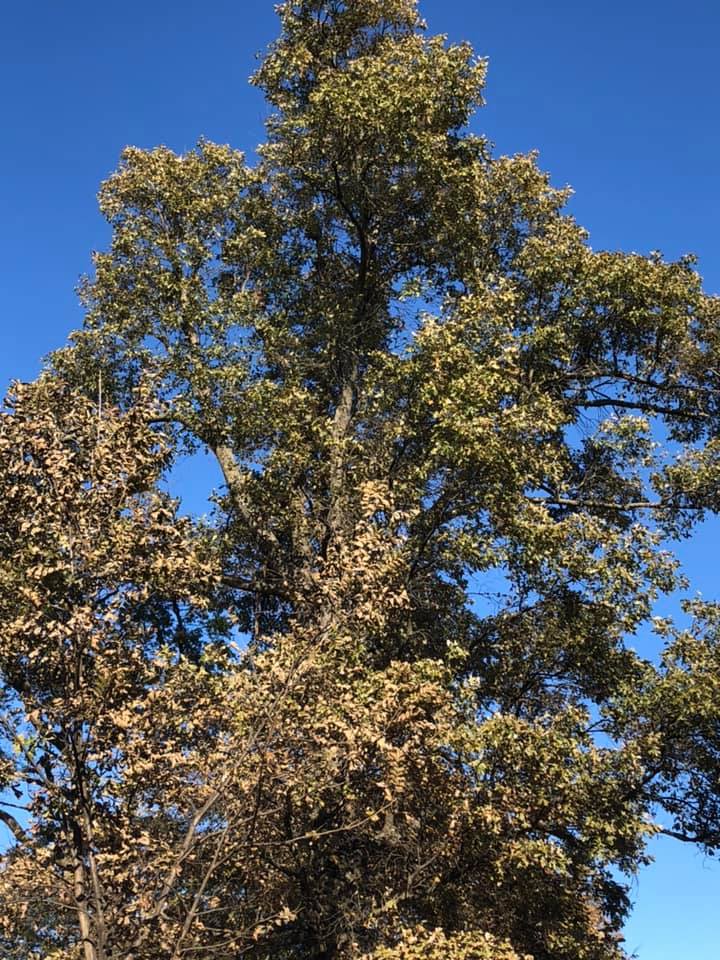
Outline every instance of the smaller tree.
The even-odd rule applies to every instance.
[[[451,696],[447,668],[431,659],[376,668],[364,658],[365,644],[410,602],[405,589],[401,531],[408,518],[394,513],[394,530],[380,530],[372,518],[389,508],[386,490],[368,484],[363,493],[363,517],[313,579],[312,606],[328,613],[309,624],[302,615],[265,645],[233,658],[230,644],[212,644],[213,630],[227,633],[229,620],[214,620],[207,598],[218,591],[217,571],[204,557],[205,545],[156,486],[167,448],[151,426],[156,411],[141,395],[128,414],[98,408],[57,379],[43,378],[35,384],[16,387],[0,420],[0,473],[7,494],[0,507],[2,538],[0,671],[3,683],[0,817],[15,839],[0,863],[0,940],[7,958],[42,957],[54,960],[169,960],[216,955],[218,950],[264,958],[341,953],[375,959],[374,943],[394,943],[408,910],[421,901],[438,923],[454,893],[439,882],[475,834],[477,813],[470,810],[478,783],[466,767],[477,749],[471,697]],[[483,960],[515,960],[515,954],[480,928],[448,939],[438,930],[419,926],[402,934],[402,950]],[[193,626],[203,617],[203,654],[193,644]]]
[[[141,400],[125,416],[110,408],[103,411],[59,381],[45,378],[32,385],[16,385],[0,421],[0,620],[3,629],[0,644],[0,786],[3,790],[0,817],[14,838],[14,847],[5,851],[0,876],[0,940],[6,957],[28,957],[42,945],[44,955],[75,957],[80,946],[87,960],[110,955],[103,951],[113,925],[131,910],[146,879],[143,868],[152,864],[145,826],[155,815],[122,748],[127,729],[147,714],[162,728],[162,717],[154,715],[152,694],[167,678],[165,648],[187,651],[192,641],[194,586],[213,575],[186,523],[176,516],[174,504],[154,487],[167,454],[161,438],[149,427],[149,407]],[[171,830],[172,812],[164,809],[165,829]]]

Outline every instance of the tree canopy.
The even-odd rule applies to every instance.
[[[34,383],[15,385],[0,419],[0,816],[13,840],[0,857],[0,946],[10,960],[293,960],[621,960],[628,880],[647,860],[646,841],[660,830],[713,853],[720,844],[720,606],[688,601],[686,625],[653,617],[655,599],[686,584],[670,547],[720,506],[720,301],[704,293],[693,260],[594,250],[533,155],[501,156],[467,124],[481,103],[486,64],[466,45],[427,35],[413,0],[301,0],[279,4],[280,32],[252,80],[270,104],[266,140],[253,164],[231,147],[203,141],[185,154],[128,147],[99,197],[113,237],[82,290],[87,320]],[[182,517],[166,486],[177,458],[202,448],[212,454],[223,477],[211,517]],[[663,649],[656,663],[638,656],[629,639],[651,625]]]

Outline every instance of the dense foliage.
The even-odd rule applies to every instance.
[[[594,251],[532,156],[498,157],[466,124],[479,104],[486,65],[465,46],[426,36],[413,0],[300,0],[280,4],[281,33],[253,79],[271,105],[267,139],[254,166],[232,149],[203,141],[188,154],[129,148],[99,197],[114,234],[83,290],[87,321],[34,384],[16,385],[0,420],[0,820],[11,833],[0,863],[0,947],[12,960],[168,960],[242,957],[279,960],[620,960],[627,878],[645,862],[647,838],[660,830],[713,851],[720,842],[720,609],[689,603],[687,629],[652,618],[654,599],[684,584],[668,545],[720,506],[720,303],[704,294],[692,261]],[[182,518],[165,490],[175,459],[202,448],[214,456],[223,477],[212,518]],[[627,638],[653,623],[665,650],[656,664],[636,655]]]

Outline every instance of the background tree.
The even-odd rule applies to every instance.
[[[153,702],[155,713],[132,706],[127,735],[103,729],[107,711],[82,707],[77,723],[118,759],[98,783],[99,822],[110,795],[124,824],[143,822],[143,847],[124,839],[120,858],[105,834],[84,835],[74,854],[103,889],[73,894],[74,932],[51,917],[30,936],[23,913],[8,915],[6,940],[16,950],[71,950],[81,934],[87,957],[439,957],[617,958],[628,897],[617,873],[632,874],[644,861],[644,842],[659,829],[713,851],[718,843],[718,610],[695,604],[688,632],[657,621],[668,646],[659,667],[637,656],[625,642],[651,618],[654,598],[684,583],[667,545],[718,506],[718,301],[704,295],[692,261],[594,251],[532,156],[494,157],[487,141],[465,130],[480,100],[485,68],[468,47],[426,37],[412,0],[307,0],[280,5],[281,33],[254,78],[271,105],[267,142],[253,168],[233,149],[203,142],[187,154],[128,149],[100,196],[114,236],[85,289],[87,324],[52,360],[42,384],[60,383],[87,412],[99,378],[120,422],[140,422],[145,445],[165,439],[167,456],[202,446],[214,455],[224,478],[212,530],[184,526],[165,513],[166,535],[216,571],[157,578],[151,563],[123,572],[122,602],[143,598],[136,614],[113,629],[149,672],[127,702]],[[2,876],[23,894],[26,849],[48,851],[47,837],[29,844],[20,830]],[[28,639],[19,627],[2,670],[12,698],[25,696],[10,680]],[[68,515],[85,509],[96,478],[76,475]],[[139,489],[152,499],[165,462],[159,453]],[[189,605],[205,620],[188,649],[183,624]],[[39,824],[51,809],[40,785],[29,781]],[[28,774],[8,757],[6,774],[22,794]],[[18,589],[4,586],[3,623],[15,615]],[[97,588],[86,584],[63,602],[80,610]],[[78,443],[90,459],[99,441],[88,427]],[[233,653],[231,624],[247,638],[247,651]],[[44,620],[37,635],[50,650],[52,630]],[[24,422],[17,410],[5,422],[10,433]],[[53,399],[36,416],[58,417]],[[19,726],[35,722],[30,700]],[[8,500],[5,525],[21,514]]]

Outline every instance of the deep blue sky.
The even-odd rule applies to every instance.
[[[0,232],[0,390],[13,377],[32,379],[42,355],[60,344],[81,318],[73,291],[79,275],[89,269],[89,252],[106,244],[107,229],[96,211],[95,195],[100,181],[112,171],[124,144],[189,149],[200,135],[250,151],[261,141],[264,104],[246,82],[259,52],[277,32],[272,0],[206,0],[125,0],[121,3],[43,0],[29,5],[10,0],[4,5],[0,52],[0,203],[3,217]],[[572,211],[590,231],[593,246],[646,252],[659,248],[672,257],[687,251],[697,252],[708,291],[720,293],[720,250],[716,238],[720,220],[719,119],[720,6],[712,0],[681,4],[660,0],[607,0],[603,4],[561,0],[420,0],[431,30],[469,41],[491,61],[486,105],[474,125],[494,140],[501,154],[536,149],[556,184],[575,187]],[[641,875],[633,893],[638,904],[627,931],[627,946],[643,960],[715,960],[720,939],[720,869],[693,852],[663,839],[652,846],[658,862]],[[707,533],[682,549],[688,568],[706,597],[718,596],[712,535]]]

